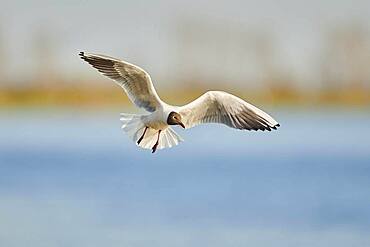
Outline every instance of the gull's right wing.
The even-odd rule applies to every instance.
[[[209,91],[187,105],[180,107],[179,113],[182,117],[182,121],[186,128],[192,127],[202,123],[220,123],[236,129],[255,130],[268,130],[275,129],[281,125],[269,115],[256,107],[233,95],[219,91]]]

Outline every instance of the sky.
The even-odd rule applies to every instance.
[[[186,70],[194,68],[185,65],[183,71],[177,68],[189,60],[180,60],[182,47],[178,45],[178,33],[182,31],[181,23],[189,22],[195,27],[205,23],[217,33],[218,28],[242,30],[257,32],[267,32],[272,43],[277,47],[276,62],[279,70],[286,71],[299,78],[309,78],[317,68],[318,51],[322,48],[327,32],[341,26],[358,25],[370,31],[370,1],[330,0],[295,1],[291,0],[277,1],[268,0],[256,1],[198,1],[194,0],[184,1],[161,0],[157,1],[113,1],[108,4],[104,1],[70,1],[1,1],[0,18],[0,51],[7,62],[3,73],[8,78],[26,79],[35,74],[34,47],[40,45],[35,37],[37,33],[46,33],[55,49],[52,51],[57,74],[65,78],[72,79],[81,76],[92,76],[86,66],[82,66],[76,55],[82,50],[97,52],[116,56],[140,65],[150,72],[152,77],[162,79],[165,84],[176,78],[176,73],[190,73]],[[216,64],[225,59],[223,54],[217,54],[199,61],[196,55],[190,57],[196,59],[194,66],[201,68],[198,70],[214,73],[216,78],[226,74],[226,78],[233,78],[233,60],[220,71]],[[247,58],[243,60],[242,68],[252,67],[255,57]],[[259,78],[259,72],[254,68],[249,73],[251,79]],[[197,42],[197,37],[193,37],[193,42]],[[235,50],[226,50],[226,54]],[[235,78],[235,83],[242,81]],[[193,53],[188,49],[185,53]],[[216,39],[224,35],[220,34]]]

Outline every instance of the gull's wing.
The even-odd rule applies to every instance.
[[[157,94],[150,78],[149,74],[139,67],[121,60],[106,56],[84,52],[80,52],[79,54],[81,58],[87,62],[95,68],[102,74],[106,76],[115,81],[118,85],[122,87],[132,102],[138,106],[143,108],[150,112],[154,112],[161,103],[162,102]]]
[[[233,128],[251,130],[268,130],[275,129],[280,126],[271,116],[254,106],[235,96],[221,91],[209,91],[187,105],[180,107],[179,113],[182,117],[182,121],[186,128],[189,128],[202,123],[221,123]]]

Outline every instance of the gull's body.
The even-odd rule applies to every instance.
[[[221,123],[233,128],[249,130],[268,130],[275,129],[280,125],[271,116],[256,107],[233,95],[219,91],[210,91],[204,94],[189,104],[182,106],[172,106],[162,101],[156,92],[151,80],[149,74],[139,67],[118,59],[102,55],[80,52],[81,58],[90,64],[104,75],[114,80],[117,84],[123,88],[132,102],[136,105],[147,110],[151,114],[143,115],[121,113],[121,120],[123,123],[122,128],[129,136],[134,141],[141,147],[150,149],[154,152],[158,149],[175,146],[183,140],[177,133],[169,125],[179,125],[185,128],[190,128],[202,123]]]

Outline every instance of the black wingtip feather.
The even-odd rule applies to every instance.
[[[268,130],[270,131],[271,129],[278,130],[276,129],[281,126],[279,125],[281,124],[277,124],[273,126],[269,126],[269,128],[272,128]]]
[[[86,57],[84,52],[80,52],[79,54],[80,58],[86,61]]]

